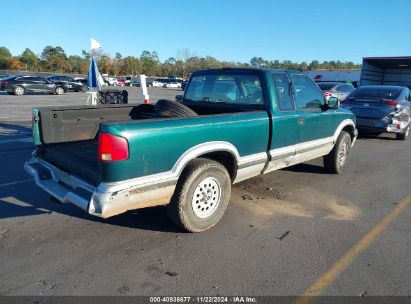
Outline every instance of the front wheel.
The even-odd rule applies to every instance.
[[[182,228],[190,232],[200,232],[210,228],[217,224],[223,215],[228,205],[231,191],[231,182],[230,177],[225,167],[216,161],[198,158],[192,161],[184,170],[180,178],[173,196],[170,203],[167,207],[167,211],[172,221]]]
[[[24,88],[20,86],[16,86],[14,89],[14,95],[18,96],[23,95],[25,94],[25,90]]]
[[[324,157],[324,165],[325,169],[331,173],[337,174],[341,173],[342,168],[345,166],[351,150],[351,138],[348,132],[342,131],[339,136],[334,147],[330,153]]]
[[[64,89],[61,87],[56,87],[55,92],[56,95],[60,95],[64,94]]]
[[[402,133],[396,134],[396,139],[399,140],[406,140],[408,138],[410,129],[410,126],[409,126],[405,129],[404,133]]]

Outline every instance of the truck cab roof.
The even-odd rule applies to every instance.
[[[192,73],[193,75],[200,74],[206,74],[223,73],[228,72],[243,73],[247,73],[253,72],[251,73],[266,72],[277,72],[298,73],[305,73],[302,71],[291,70],[283,69],[263,68],[256,68],[252,67],[248,68],[235,68],[227,67],[229,68],[210,69],[204,70],[200,70]]]

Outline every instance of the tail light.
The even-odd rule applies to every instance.
[[[398,104],[398,103],[392,100],[385,100],[384,103],[388,105],[395,106],[399,105]]]
[[[1,81],[0,84],[2,85],[6,85],[10,82],[6,81]]]
[[[324,95],[326,97],[332,97],[332,93],[328,92],[325,92]]]
[[[107,133],[100,133],[98,141],[98,157],[100,161],[105,162],[112,162],[126,160],[129,158],[129,150],[128,143],[127,139],[122,137]]]

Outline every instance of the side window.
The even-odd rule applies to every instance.
[[[293,97],[291,94],[290,85],[290,81],[288,77],[285,73],[274,73],[273,78],[276,89],[277,94],[278,104],[280,111],[293,111],[295,110],[295,106],[294,102]]]
[[[38,82],[38,83],[42,83],[43,81],[44,80],[39,77],[30,77],[32,78],[31,81]]]
[[[352,86],[344,84],[344,85],[339,86],[338,91],[342,92],[343,93],[348,93],[352,92],[354,88]]]
[[[292,75],[293,89],[296,101],[297,106],[298,110],[307,111],[319,110],[324,102],[324,97],[322,92],[314,83],[311,79],[306,76],[300,74]]]

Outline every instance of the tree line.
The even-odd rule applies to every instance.
[[[150,76],[162,76],[187,77],[194,71],[202,69],[230,67],[260,67],[275,68],[299,70],[303,71],[317,69],[359,69],[362,65],[351,62],[331,61],[320,62],[317,60],[313,60],[309,63],[305,62],[293,62],[289,60],[268,60],[261,57],[253,57],[248,63],[229,61],[221,61],[211,56],[199,57],[192,53],[187,49],[178,50],[175,57],[170,57],[161,63],[157,51],[143,51],[139,57],[131,56],[123,57],[118,51],[114,57],[102,51],[98,51],[92,54],[97,60],[100,73],[118,76],[144,74]],[[12,55],[10,51],[5,47],[0,47],[0,69],[9,70],[61,73],[87,74],[90,60],[90,53],[84,50],[82,51],[82,55],[67,55],[63,48],[59,46],[46,46],[43,50],[41,54],[37,55],[27,47],[20,55]]]

